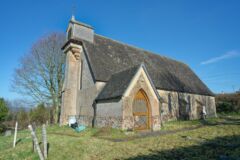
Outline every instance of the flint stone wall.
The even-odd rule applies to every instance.
[[[207,117],[216,117],[215,97],[209,96],[201,95],[186,93],[181,93],[172,91],[158,90],[158,92],[160,96],[163,100],[160,111],[162,115],[162,119],[163,121],[180,119],[197,119],[201,118],[202,105],[206,106]]]
[[[96,119],[95,123],[97,127],[108,127],[117,128],[121,128],[122,122],[122,100],[117,99],[113,99],[111,100],[105,101],[97,103],[96,106]]]

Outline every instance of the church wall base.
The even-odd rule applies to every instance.
[[[116,128],[120,128],[121,130],[122,122],[122,117],[95,117],[95,121],[93,116],[81,115],[79,116],[78,116],[77,120],[78,124],[86,126],[93,126],[93,122],[94,123],[94,127],[100,128],[103,127]]]
[[[163,101],[161,105],[161,116],[163,121],[175,120],[180,119],[189,120],[200,119],[201,117],[202,107],[205,106],[206,108],[207,116],[208,118],[212,117],[216,117],[215,97],[209,96],[201,95],[186,93],[181,93],[172,91],[158,90],[158,92]]]

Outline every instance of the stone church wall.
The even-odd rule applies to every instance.
[[[77,92],[78,84],[76,83],[71,83],[73,82],[77,82],[78,80],[79,58],[78,60],[78,58],[82,48],[78,46],[71,46],[71,50],[70,48],[66,53],[66,63],[65,74],[65,78],[62,90],[63,91],[62,100],[61,113],[60,122],[61,126],[63,124],[67,124],[68,122],[69,115],[74,116],[77,114],[75,105],[76,107]]]
[[[118,99],[114,100],[115,99],[108,101],[100,102],[96,104],[96,122],[95,120],[96,127],[108,127],[117,128],[121,128],[122,122],[122,101]]]
[[[94,82],[89,66],[88,62],[86,58],[86,55],[84,54],[82,54],[82,60],[81,58],[82,64],[82,72],[81,76],[83,77],[81,79],[82,83],[81,90],[83,90],[93,87],[95,85]]]
[[[178,93],[176,92],[171,92],[163,90],[158,90],[158,92],[162,100],[161,104],[161,108],[159,108],[161,113],[161,117],[163,121],[172,120],[176,120],[179,116],[179,110],[178,97]]]
[[[90,87],[85,89],[79,90],[78,95],[78,107],[77,105],[78,112],[78,116],[77,114],[78,119],[78,123],[84,125],[91,126],[94,114],[94,110],[93,105],[94,105],[94,101],[101,90],[105,84],[104,82],[97,82],[92,86]]]
[[[77,102],[77,112],[78,122],[83,125],[86,125],[91,126],[94,113],[93,104],[95,99],[105,84],[104,82],[98,82],[94,83],[93,77],[92,77],[89,66],[86,59],[85,54],[83,54],[82,59],[82,75],[81,73],[82,79],[79,81],[83,81],[79,83],[81,83],[81,87],[78,89]]]
[[[197,119],[202,118],[200,114],[202,110],[202,105],[206,106],[207,117],[215,117],[216,115],[215,98],[211,96],[199,95],[196,94],[182,93],[172,91],[158,90],[158,92],[160,96],[163,100],[160,111],[161,111],[162,119],[163,121],[181,119]]]

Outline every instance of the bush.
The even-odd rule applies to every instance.
[[[43,105],[45,104],[39,104],[37,107],[30,110],[30,121],[31,123],[35,122],[37,124],[35,125],[40,125],[46,123],[46,121],[49,121],[49,108],[47,108]]]
[[[218,94],[216,97],[216,103],[217,111],[220,113],[240,113],[240,94],[236,93],[230,93],[228,94]]]
[[[8,114],[8,108],[7,104],[3,98],[0,98],[0,122],[4,121],[5,119]]]
[[[216,107],[217,111],[217,112],[221,113],[226,112],[224,113],[236,112],[235,109],[235,107],[232,103],[228,102],[218,102],[217,105],[217,109]]]
[[[5,125],[0,123],[0,133],[1,133],[5,132],[7,128],[6,127]]]
[[[19,126],[19,128],[23,129],[27,128],[27,127],[29,123],[29,116],[27,111],[23,108],[21,108],[17,113],[17,119]]]

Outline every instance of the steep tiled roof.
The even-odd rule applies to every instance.
[[[184,63],[149,52],[142,49],[136,48],[116,41],[99,35],[95,34],[94,39],[94,43],[83,41],[84,48],[88,57],[93,76],[96,81],[108,81],[113,74],[114,76],[111,78],[117,78],[118,74],[114,74],[134,66],[144,63],[151,78],[156,88],[166,90],[183,92],[190,93],[205,95],[214,95],[208,88],[188,66]],[[126,77],[130,76],[129,73],[125,73]],[[120,85],[122,82],[115,82]],[[113,94],[117,95],[117,91]],[[106,84],[109,85],[114,85],[112,84]]]
[[[107,83],[96,99],[97,101],[101,100],[117,98],[120,98],[123,94],[129,85],[131,81],[136,73],[140,65],[139,65],[132,67],[126,70],[116,73],[112,75]]]

